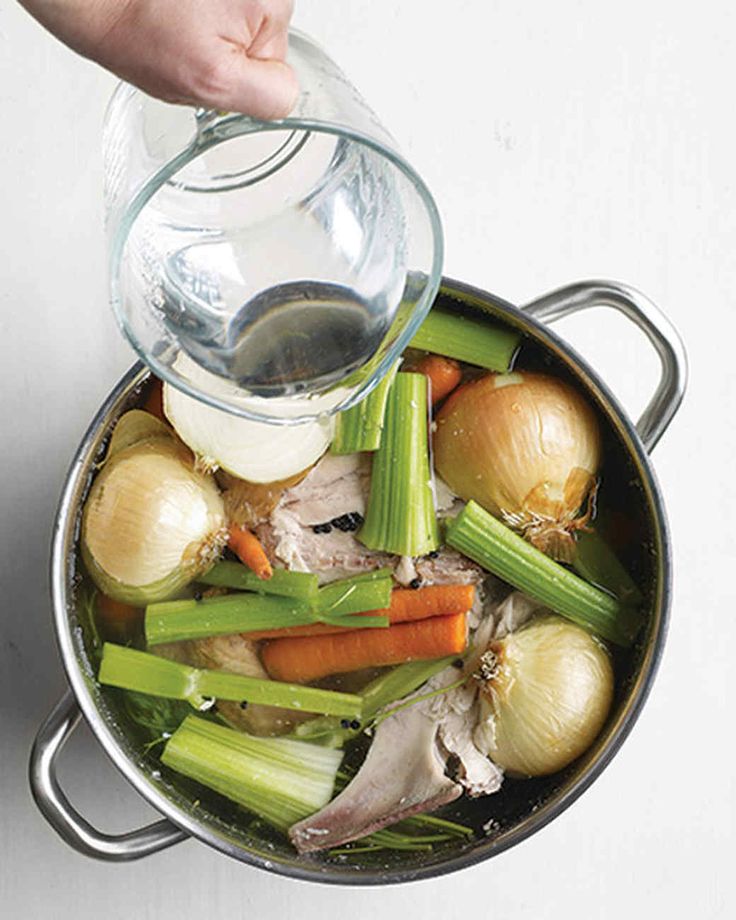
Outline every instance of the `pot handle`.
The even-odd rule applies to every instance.
[[[41,813],[67,844],[85,855],[108,861],[128,861],[149,855],[186,839],[188,835],[166,820],[161,820],[139,829],[118,835],[106,834],[95,829],[74,808],[60,787],[56,773],[56,758],[80,720],[80,710],[72,692],[67,692],[57,704],[38,731],[30,754],[29,777],[32,794]]]
[[[647,451],[651,452],[671,422],[683,398],[687,380],[687,360],[683,344],[676,329],[654,303],[642,293],[624,284],[608,281],[592,281],[571,284],[538,298],[522,308],[524,312],[541,321],[552,321],[592,307],[605,306],[618,310],[642,330],[654,347],[661,361],[661,377],[655,392],[636,425],[640,437]]]

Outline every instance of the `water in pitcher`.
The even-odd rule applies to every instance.
[[[345,379],[368,361],[378,348],[387,330],[387,317],[383,311],[376,316],[375,305],[368,304],[347,286],[317,281],[300,281],[276,285],[260,292],[237,310],[202,310],[201,298],[193,310],[191,302],[183,309],[181,292],[165,291],[165,323],[174,332],[181,347],[200,365],[255,395],[270,398],[287,397],[320,392]]]

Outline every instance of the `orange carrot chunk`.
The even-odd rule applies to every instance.
[[[475,590],[474,585],[460,584],[436,585],[418,589],[394,589],[391,596],[390,607],[351,615],[357,618],[364,615],[387,616],[391,625],[416,620],[467,612],[473,605]],[[242,634],[251,641],[279,638],[316,636],[342,633],[354,627],[343,627],[320,623],[290,627]]]
[[[96,599],[96,616],[98,625],[105,636],[120,639],[127,637],[131,630],[135,629],[143,621],[143,609],[126,604],[110,598],[99,592]]]
[[[448,616],[434,617],[414,622],[407,622],[386,628],[354,629],[338,634],[300,638],[281,638],[267,643],[261,654],[263,664],[273,679],[304,684],[330,675],[372,667],[399,664],[407,661],[433,659],[460,653],[465,650],[467,639],[466,613],[460,613]]]
[[[113,599],[99,592],[97,598],[97,605],[100,616],[109,623],[116,623],[121,624],[134,622],[142,617],[142,609]]]
[[[433,585],[416,589],[396,589],[392,592],[390,606],[387,612],[391,623],[396,623],[467,612],[473,605],[475,594],[475,586],[468,584],[450,584],[446,585]]]
[[[270,562],[261,544],[257,538],[250,530],[231,525],[229,531],[228,547],[236,554],[240,560],[260,578],[265,580],[271,578],[273,573]]]
[[[426,375],[429,379],[431,400],[433,405],[443,399],[458,386],[462,378],[462,371],[459,364],[452,359],[437,354],[428,354],[417,363],[416,367],[417,371]]]

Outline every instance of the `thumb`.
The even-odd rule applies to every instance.
[[[218,104],[226,110],[239,112],[264,120],[286,117],[295,105],[299,91],[297,79],[291,67],[283,61],[255,59],[241,54],[234,58],[235,65],[230,75],[229,86],[223,89],[223,97]]]

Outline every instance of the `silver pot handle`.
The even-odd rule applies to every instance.
[[[524,312],[541,321],[552,321],[588,308],[602,306],[614,308],[623,314],[644,332],[658,353],[661,363],[661,377],[655,392],[637,424],[637,430],[646,449],[651,452],[669,425],[683,398],[687,380],[687,360],[683,344],[675,328],[650,299],[640,292],[626,285],[609,281],[592,281],[577,283],[558,289],[535,300],[523,307]]]
[[[41,727],[34,742],[30,757],[29,776],[32,794],[39,809],[49,823],[68,844],[85,855],[109,861],[128,861],[149,855],[186,839],[188,835],[165,819],[133,831],[118,835],[105,834],[92,827],[73,807],[60,787],[56,774],[56,758],[80,720],[80,710],[71,692],[66,692]]]

